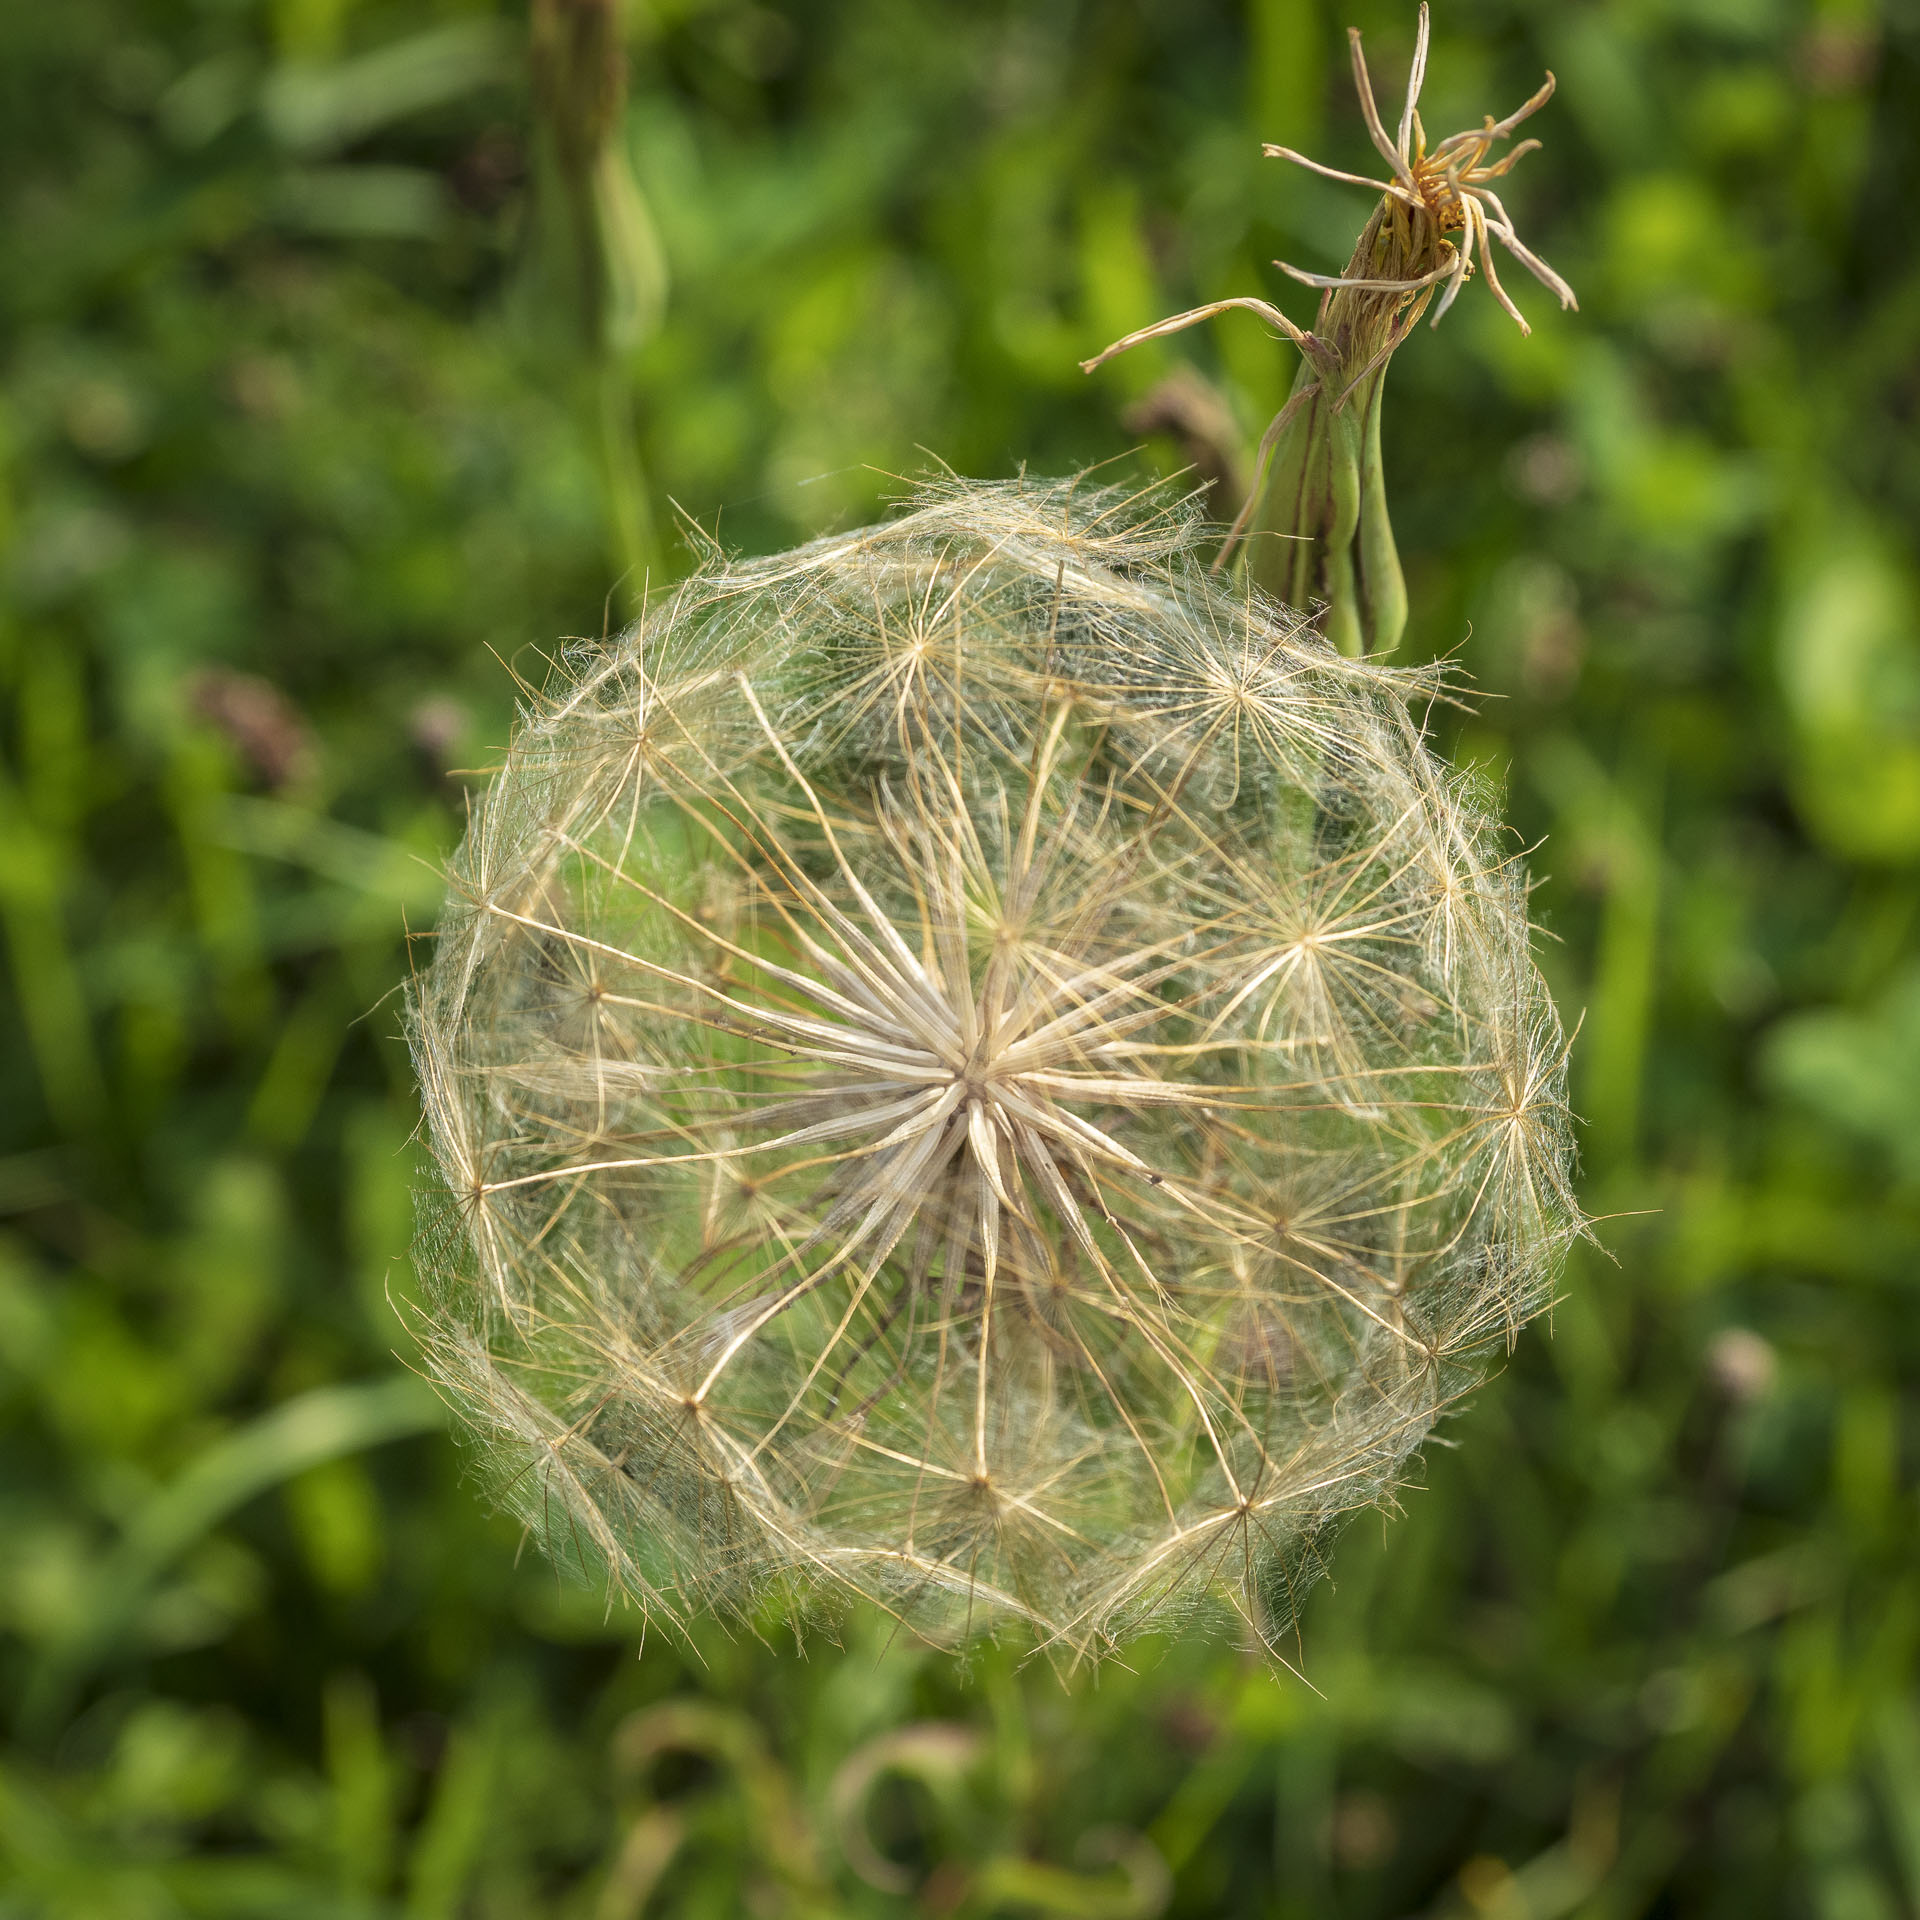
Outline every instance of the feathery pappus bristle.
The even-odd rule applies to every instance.
[[[442,1185],[424,1204],[425,1344],[443,1392],[482,1444],[504,1498],[562,1558],[597,1568],[663,1621],[863,1595],[935,1643],[1012,1631],[1066,1664],[1203,1609],[1230,1609],[1268,1643],[1287,1626],[1339,1519],[1388,1495],[1415,1447],[1549,1296],[1559,1256],[1578,1231],[1561,1028],[1530,953],[1525,881],[1469,788],[1431,753],[1417,714],[1444,680],[1335,653],[1305,617],[1207,575],[1198,519],[1161,495],[1025,480],[930,486],[891,522],[755,562],[709,561],[625,634],[566,655],[475,810],[410,1026]]]

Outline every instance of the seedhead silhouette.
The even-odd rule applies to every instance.
[[[1524,881],[1466,785],[1431,754],[1417,717],[1438,679],[1338,655],[1301,616],[1207,575],[1193,509],[1074,482],[937,485],[891,523],[748,564],[712,559],[625,635],[572,652],[528,713],[471,824],[411,1027],[443,1189],[426,1202],[427,1346],[441,1386],[497,1466],[502,1494],[562,1558],[593,1564],[664,1620],[859,1593],[938,1643],[1011,1629],[1066,1663],[1220,1601],[1269,1641],[1289,1622],[1331,1526],[1388,1495],[1410,1452],[1548,1295],[1558,1253],[1577,1230],[1560,1026],[1530,956]]]

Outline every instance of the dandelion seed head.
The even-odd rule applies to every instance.
[[[1524,884],[1468,790],[1435,760],[1414,717],[1435,677],[1340,657],[1297,615],[1207,574],[1189,506],[1071,481],[931,486],[896,520],[758,562],[709,561],[629,632],[566,654],[469,823],[434,964],[413,995],[410,1028],[443,1189],[423,1203],[424,1341],[443,1389],[495,1464],[501,1494],[563,1560],[597,1568],[665,1621],[861,1595],[935,1643],[1007,1631],[1069,1664],[1208,1608],[1270,1641],[1286,1628],[1340,1518],[1388,1497],[1411,1452],[1549,1294],[1560,1252],[1577,1232],[1561,1031],[1530,955]]]

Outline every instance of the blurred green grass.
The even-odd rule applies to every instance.
[[[470,789],[555,640],[620,618],[687,561],[686,521],[757,550],[875,515],[931,454],[976,474],[1186,458],[1121,418],[1177,365],[1198,367],[1251,439],[1291,381],[1289,357],[1242,315],[1082,378],[1076,359],[1190,301],[1277,288],[1271,258],[1337,268],[1365,202],[1256,156],[1262,137],[1364,167],[1338,29],[1355,21],[1393,87],[1412,43],[1412,8],[1379,0],[1033,0],[633,0],[613,324],[581,328],[517,10],[433,0],[76,0],[0,12],[0,1430],[0,1913],[49,1916],[690,1914],[1801,1915],[1860,1920],[1920,1911],[1920,1572],[1912,1549],[1920,1218],[1919,251],[1909,194],[1920,152],[1920,19],[1908,0],[1457,0],[1438,19],[1426,118],[1437,130],[1507,110],[1552,66],[1562,87],[1510,197],[1522,232],[1582,293],[1574,316],[1524,286],[1528,341],[1477,290],[1395,362],[1386,455],[1421,653],[1457,656],[1483,697],[1435,728],[1494,783],[1533,854],[1547,965],[1578,1040],[1588,1206],[1609,1219],[1554,1314],[1434,1447],[1399,1519],[1353,1526],[1302,1631],[1297,1680],[1217,1644],[1159,1644],[1069,1690],[990,1649],[963,1669],[849,1621],[844,1649],[782,1635],[668,1645],[520,1553],[405,1375],[413,1100],[393,1005]]]

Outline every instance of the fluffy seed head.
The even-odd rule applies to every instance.
[[[592,1563],[664,1618],[856,1592],[937,1642],[1015,1629],[1060,1659],[1096,1655],[1143,1627],[1222,1600],[1268,1640],[1286,1625],[1339,1517],[1387,1495],[1413,1447],[1547,1296],[1558,1252],[1577,1230],[1560,1028],[1529,953],[1523,881],[1468,792],[1430,753],[1415,714],[1435,680],[1337,655],[1301,617],[1208,578],[1189,512],[1075,483],[944,484],[890,523],[746,565],[712,560],[629,632],[566,657],[475,811],[411,1030],[443,1185],[425,1204],[426,1342],[443,1389],[497,1464],[503,1494],[562,1558]]]

